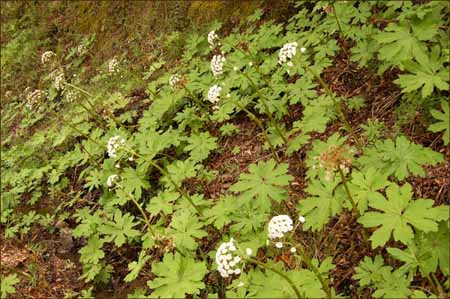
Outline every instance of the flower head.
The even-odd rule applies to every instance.
[[[220,99],[220,93],[222,89],[222,87],[218,85],[214,85],[209,89],[208,94],[208,101],[209,101],[214,104],[216,104]]]
[[[117,151],[119,148],[121,146],[125,144],[125,140],[120,136],[114,136],[109,139],[107,146],[107,151],[109,156],[112,157],[116,157],[117,155]]]
[[[54,83],[55,81],[55,88],[58,90],[62,90],[63,88],[63,84],[65,81],[64,71],[63,73],[62,71],[57,75],[56,75],[55,79]]]
[[[214,76],[216,77],[222,74],[223,72],[223,67],[224,63],[226,60],[224,56],[222,55],[214,55],[211,61],[211,69],[213,73]]]
[[[235,254],[236,248],[234,244],[234,240],[232,237],[229,242],[225,242],[221,244],[217,251],[216,256],[216,263],[218,266],[218,271],[222,277],[226,278],[233,274],[238,275],[242,272],[238,265],[241,261],[241,257],[239,255]]]
[[[291,247],[290,250],[291,253],[295,253],[296,252],[296,248],[295,247]]]
[[[53,51],[47,51],[42,54],[41,59],[42,64],[47,64],[51,62],[56,55]]]
[[[303,223],[306,221],[305,217],[301,216],[299,216],[299,220],[302,224]]]
[[[117,74],[119,71],[119,63],[117,59],[115,57],[108,62],[108,70],[110,74]]]
[[[169,85],[173,88],[175,88],[178,83],[180,82],[181,78],[181,76],[177,74],[175,74],[171,76],[169,80]]]
[[[330,181],[333,173],[341,169],[343,173],[347,173],[352,164],[352,149],[345,145],[341,146],[332,144],[318,156],[314,157],[314,160],[318,160],[319,164],[319,167],[325,169],[326,173],[325,176],[325,180]]]
[[[251,256],[253,253],[252,249],[251,248],[247,248],[245,249],[247,256]]]
[[[218,36],[215,32],[216,31],[212,31],[208,33],[208,37],[207,39],[211,49],[213,49],[216,45],[216,41],[217,41],[219,37]],[[217,45],[220,45],[220,43],[217,43]]]
[[[114,184],[119,178],[119,176],[115,174],[111,175],[107,178],[107,179],[106,183],[108,187],[112,187]]]
[[[291,218],[287,215],[280,215],[273,217],[269,222],[268,228],[269,232],[269,239],[283,238],[284,234],[286,233],[293,230],[293,222]]]
[[[282,64],[293,58],[296,54],[296,49],[298,45],[297,42],[293,42],[291,43],[286,43],[281,49],[279,53],[279,57],[278,62],[280,64]]]
[[[26,97],[27,101],[26,107],[31,110],[31,109],[35,108],[42,98],[43,98],[44,94],[41,90],[37,89],[31,92],[31,91],[28,92]]]
[[[275,248],[276,247],[280,249],[283,247],[283,243],[281,242],[276,242],[275,244]]]

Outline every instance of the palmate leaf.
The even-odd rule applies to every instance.
[[[152,298],[185,298],[186,294],[198,294],[200,289],[204,288],[205,284],[201,281],[207,272],[206,264],[199,262],[195,262],[195,260],[189,257],[183,257],[178,253],[166,253],[161,263],[153,263],[152,271],[157,277],[153,280],[147,282],[148,286],[154,290],[151,295]]]
[[[349,185],[349,188],[354,199],[357,205],[360,214],[364,214],[368,207],[368,202],[378,197],[382,197],[382,195],[376,191],[384,188],[390,183],[387,179],[387,175],[378,172],[375,168],[371,167],[361,172],[355,170],[352,174],[352,178]]]
[[[439,121],[429,126],[428,130],[434,132],[439,132],[444,131],[443,137],[442,137],[445,145],[448,145],[450,141],[450,110],[448,101],[441,100],[441,104],[442,112],[438,110],[434,109],[430,111],[431,115],[436,119],[439,120]]]
[[[413,227],[424,232],[432,232],[438,230],[438,222],[448,218],[449,211],[448,206],[444,206],[432,207],[434,202],[430,199],[419,199],[412,201],[412,185],[406,184],[401,187],[394,183],[386,189],[387,199],[377,197],[369,203],[370,206],[383,212],[368,212],[359,218],[358,222],[362,224],[366,227],[380,227],[371,235],[372,247],[384,246],[393,234],[395,240],[406,244],[414,238],[414,234]]]
[[[198,245],[195,238],[202,238],[208,234],[201,228],[205,225],[200,222],[197,216],[188,210],[180,210],[179,212],[175,213],[170,224],[168,232],[173,238],[177,248],[184,249],[192,250],[196,249]]]
[[[17,278],[17,274],[12,274],[5,277],[2,277],[1,280],[0,288],[1,290],[1,298],[6,298],[7,294],[13,294],[17,291],[16,290],[13,286],[19,282],[19,279]]]
[[[311,196],[301,200],[298,205],[299,213],[307,219],[303,226],[304,229],[310,229],[314,231],[320,230],[324,225],[328,223],[330,217],[337,215],[342,211],[346,197],[341,188],[334,189],[337,183],[336,181],[329,182],[317,179],[311,181],[306,189],[306,190]]]
[[[80,256],[80,261],[84,264],[97,264],[104,256],[105,255],[103,250],[102,249],[105,242],[105,240],[101,239],[100,239],[98,235],[94,235],[89,238],[87,244],[79,250]]]
[[[138,277],[139,273],[146,263],[150,257],[150,256],[145,254],[145,250],[144,250],[140,252],[139,256],[138,261],[134,261],[128,264],[128,268],[130,272],[127,275],[124,279],[125,282],[130,282],[134,280]]]
[[[369,257],[364,257],[364,259],[355,270],[354,279],[359,280],[360,286],[371,286],[377,290],[371,295],[375,298],[406,298],[411,294],[411,290],[409,289],[410,281],[401,271],[396,271],[392,272],[392,267],[384,265],[383,259],[379,254],[373,260]]]
[[[136,237],[140,235],[139,231],[133,228],[138,223],[133,223],[134,217],[129,213],[122,215],[121,211],[117,209],[114,214],[114,221],[109,221],[102,225],[98,228],[99,232],[100,232],[108,236],[107,239],[114,240],[115,245],[119,247],[123,245],[127,240],[127,238],[131,238]]]
[[[191,159],[196,162],[200,162],[207,158],[211,151],[217,148],[217,142],[216,144],[217,138],[212,136],[207,132],[201,132],[203,133],[195,134],[191,135],[188,140],[189,145],[186,146],[184,150],[190,152]]]
[[[239,202],[237,198],[232,196],[228,196],[219,199],[212,208],[205,211],[205,217],[208,218],[208,223],[212,223],[218,230],[222,229],[224,225],[229,224],[232,220],[231,215],[235,212],[239,205]]]
[[[142,190],[151,187],[145,178],[145,175],[132,168],[125,168],[121,176],[122,180],[121,185],[123,186],[123,190],[128,193],[134,194],[137,199],[140,199],[142,194]]]
[[[422,166],[425,164],[436,165],[436,164],[444,161],[443,155],[430,149],[411,142],[405,136],[400,136],[394,141],[390,139],[377,143],[374,148],[368,148],[362,157],[360,157],[358,161],[362,164],[363,167],[373,167],[387,175],[393,174],[400,180],[405,179],[409,173],[423,177],[425,173]]]
[[[403,64],[404,68],[413,74],[400,74],[398,79],[394,80],[394,82],[402,87],[402,92],[409,93],[422,88],[422,97],[425,98],[431,95],[435,87],[440,90],[448,90],[449,86],[448,82],[449,80],[449,69],[443,66],[447,62],[445,58],[441,58],[439,46],[436,46],[432,49],[430,58],[426,55],[420,63],[416,63],[412,61],[405,61]]]
[[[171,164],[167,166],[167,171],[170,177],[164,176],[161,179],[161,180],[169,190],[175,189],[174,182],[178,188],[182,183],[185,179],[196,176],[198,167],[193,160],[189,160],[183,161],[177,160]]]
[[[249,173],[241,174],[239,181],[230,188],[231,191],[236,192],[241,192],[243,197],[255,199],[257,205],[261,207],[263,211],[270,209],[272,199],[279,202],[287,197],[286,187],[293,178],[292,176],[288,174],[288,164],[282,163],[278,164],[272,159],[265,162],[261,161],[257,164],[251,164],[249,167]]]

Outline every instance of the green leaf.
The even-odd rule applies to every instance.
[[[374,168],[370,167],[361,172],[357,171],[353,171],[351,181],[349,185],[349,188],[354,199],[357,205],[359,212],[363,215],[367,209],[369,201],[382,196],[381,193],[375,192],[388,186],[389,182],[386,175],[379,172]]]
[[[427,199],[418,199],[411,202],[412,192],[412,185],[406,184],[400,187],[396,184],[392,184],[386,189],[387,198],[375,198],[369,205],[374,208],[384,212],[368,212],[359,218],[358,222],[362,224],[366,227],[380,227],[371,235],[372,247],[374,248],[385,245],[390,238],[392,233],[395,240],[406,244],[413,239],[414,235],[412,227],[427,232],[438,230],[438,221],[446,219],[449,211],[448,206],[433,207],[433,200]]]
[[[173,237],[175,245],[179,248],[183,249],[194,250],[196,249],[198,245],[195,238],[202,238],[208,234],[201,228],[205,225],[199,221],[197,216],[191,212],[187,210],[183,210],[178,212],[174,215],[170,224],[169,234]]]
[[[441,107],[443,112],[440,111],[435,109],[431,110],[430,112],[433,117],[439,121],[429,126],[428,130],[434,132],[439,132],[444,131],[443,137],[442,137],[445,145],[448,145],[450,141],[450,110],[448,101],[441,100]]]
[[[109,221],[101,226],[100,226],[98,230],[112,240],[114,240],[115,245],[119,247],[126,243],[127,238],[131,238],[136,237],[140,235],[139,231],[132,228],[137,225],[137,223],[133,223],[134,217],[129,213],[122,216],[122,212],[120,210],[116,210],[114,214],[114,221]]]
[[[154,290],[151,295],[152,298],[183,298],[187,295],[198,294],[200,289],[204,288],[205,284],[201,281],[208,271],[205,264],[200,262],[196,262],[191,258],[187,257],[183,257],[178,253],[168,253],[165,254],[162,262],[153,264],[152,271],[157,277],[153,280],[147,282],[148,286]]]
[[[158,194],[158,195],[150,199],[150,202],[147,204],[146,209],[148,212],[155,215],[161,212],[166,215],[172,213],[173,209],[173,205],[172,203],[176,201],[180,196],[181,195],[177,192],[171,191],[163,191],[159,193]]]
[[[84,264],[97,264],[104,256],[105,255],[103,250],[102,249],[103,245],[105,242],[105,240],[99,238],[98,235],[94,235],[89,238],[87,244],[79,250],[80,256],[80,261]]]
[[[329,182],[317,179],[311,181],[305,191],[312,195],[304,199],[300,200],[297,207],[300,214],[306,218],[306,222],[303,224],[303,228],[315,231],[321,230],[325,224],[327,224],[330,218],[342,212],[343,204],[346,198],[341,187],[335,191],[336,181]]]
[[[270,200],[280,201],[287,198],[287,194],[285,186],[289,185],[289,182],[294,178],[288,174],[288,164],[282,163],[277,164],[272,158],[266,162],[261,161],[257,164],[251,164],[249,167],[249,173],[241,174],[239,181],[230,188],[231,191],[236,192],[242,192],[242,196],[248,198],[254,198],[257,206],[261,207],[262,210],[266,210],[270,209],[271,204]]]
[[[1,298],[6,298],[7,295],[16,293],[15,287],[13,286],[19,282],[19,279],[17,278],[17,274],[12,274],[5,277],[2,277],[1,280],[0,288],[1,290]]]
[[[430,149],[411,142],[405,136],[398,136],[395,142],[390,139],[377,143],[374,148],[370,147],[364,153],[358,160],[364,167],[375,167],[386,175],[394,174],[399,180],[405,179],[409,173],[419,176],[425,176],[425,172],[423,169],[423,165],[428,164],[433,166],[444,161],[443,155]]]
[[[141,173],[136,170],[132,168],[125,168],[123,173],[121,176],[122,180],[121,185],[123,186],[123,190],[128,193],[131,193],[135,195],[136,199],[140,199],[142,194],[142,190],[150,187],[150,186],[145,177],[145,174]]]
[[[151,256],[146,255],[146,254],[145,250],[144,250],[140,252],[139,256],[138,261],[134,261],[129,264],[128,265],[128,270],[130,271],[124,279],[125,282],[130,282],[134,280],[138,277],[139,273],[146,263],[150,257]]]
[[[232,219],[231,215],[234,213],[239,206],[238,199],[232,196],[228,196],[217,199],[218,200],[213,207],[205,211],[205,216],[208,220],[208,223],[212,223],[217,229],[221,230],[225,225],[231,223]]]
[[[411,290],[409,289],[410,281],[401,271],[396,271],[392,272],[392,267],[384,265],[383,259],[379,254],[373,260],[369,257],[364,257],[364,259],[355,270],[354,279],[359,280],[360,286],[370,286],[377,290],[371,295],[375,298],[406,298],[411,294]]]
[[[176,186],[180,187],[183,181],[188,178],[195,177],[197,173],[198,167],[193,160],[188,160],[184,161],[178,160],[167,166],[167,171],[170,177],[164,176],[160,179],[166,186],[169,190],[173,190],[175,188],[171,181],[173,181]]]
[[[201,132],[203,133],[196,134],[191,135],[188,140],[189,145],[185,147],[184,151],[190,151],[190,156],[192,160],[196,162],[200,162],[207,158],[210,152],[218,147],[216,143],[217,139],[216,137],[211,137],[208,132]]]

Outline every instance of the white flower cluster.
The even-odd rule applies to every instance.
[[[218,266],[218,270],[221,276],[225,278],[229,277],[229,276],[234,274],[238,275],[242,272],[238,265],[241,260],[241,256],[232,253],[237,250],[234,244],[234,240],[232,237],[229,242],[225,242],[221,244],[217,251],[216,256],[216,262]]]
[[[114,136],[109,139],[107,146],[107,151],[109,156],[114,158],[114,157],[118,156],[116,154],[118,149],[120,146],[125,144],[125,140],[120,136]]]
[[[108,70],[110,74],[115,74],[119,72],[119,63],[117,59],[115,58],[114,58],[110,60],[108,64]]]
[[[286,43],[281,49],[279,53],[279,58],[278,63],[281,64],[288,62],[288,67],[289,66],[292,66],[292,62],[287,61],[293,58],[296,54],[296,52],[298,44],[297,42],[293,42],[291,43]],[[302,47],[300,50],[302,53],[306,51],[306,49]]]
[[[222,88],[222,87],[218,85],[214,85],[209,89],[208,94],[208,101],[209,101],[214,104],[217,104],[217,103],[220,99],[220,95]],[[217,107],[217,105],[216,106],[213,107]]]
[[[171,76],[169,80],[169,84],[173,89],[176,86],[181,79],[181,76],[177,74],[175,74]]]
[[[68,91],[70,92],[65,93],[66,100],[71,103],[72,102],[74,102],[77,98],[78,100],[79,95],[78,93],[72,90]]]
[[[30,93],[29,91],[26,97],[27,101],[26,107],[31,110],[32,109],[37,106],[37,105],[44,95],[42,91],[38,89],[35,90],[31,92]]]
[[[273,217],[269,222],[268,228],[269,232],[269,239],[283,238],[284,234],[286,233],[293,230],[293,222],[291,218],[287,215],[280,215]]]
[[[114,184],[119,178],[120,177],[116,174],[112,174],[114,175],[110,175],[107,179],[106,183],[108,187],[112,187]]]
[[[54,52],[50,51],[47,51],[42,54],[41,59],[42,64],[47,64],[51,62],[54,57],[56,57],[56,54]]]
[[[216,41],[217,41],[219,37],[218,36],[215,32],[216,31],[212,31],[208,33],[208,37],[207,39],[211,49],[213,49],[216,45]],[[217,45],[220,45],[220,43],[217,43]]]
[[[224,56],[222,55],[214,55],[211,61],[211,69],[213,73],[214,76],[216,77],[222,74],[223,72],[223,67],[224,63],[226,60]]]
[[[80,55],[84,54],[86,52],[87,48],[84,44],[80,44],[77,48],[77,54]]]
[[[57,75],[56,75],[54,83],[55,81],[55,88],[58,90],[62,90],[64,86],[63,85],[64,81],[65,83],[65,79],[64,72],[61,72]]]

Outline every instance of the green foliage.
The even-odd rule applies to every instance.
[[[279,202],[286,198],[287,194],[285,189],[283,187],[288,185],[292,179],[291,175],[287,174],[288,170],[288,165],[283,163],[277,165],[275,161],[271,159],[266,162],[261,161],[256,164],[251,164],[249,167],[249,173],[240,174],[240,180],[230,188],[231,191],[236,192],[241,192],[242,197],[250,199],[255,199],[255,203],[261,210],[266,211],[270,209],[271,204],[271,200]]]
[[[177,253],[166,253],[161,263],[153,263],[152,272],[158,277],[153,280],[148,282],[148,286],[154,290],[152,293],[152,297],[157,298],[179,298],[183,297],[187,294],[198,294],[200,289],[204,288],[203,278],[207,272],[205,264],[197,261],[189,257],[184,257]]]
[[[172,219],[170,226],[169,232],[172,236],[177,247],[183,249],[193,250],[197,248],[198,244],[196,242],[194,238],[201,238],[205,236],[206,232],[202,229],[203,225],[195,215],[188,211],[180,211],[175,213]]]
[[[139,236],[140,232],[133,228],[138,223],[133,223],[134,217],[128,213],[123,215],[120,210],[116,210],[114,214],[114,221],[110,221],[106,222],[99,227],[98,230],[101,233],[107,235],[106,241],[114,241],[115,245],[119,247],[126,243],[127,239]]]
[[[12,274],[1,278],[1,283],[0,287],[1,291],[1,298],[7,298],[5,297],[9,294],[15,294],[16,292],[16,288],[15,290],[14,285],[18,283],[19,281],[16,274]]]
[[[411,142],[405,136],[398,136],[395,141],[388,139],[383,142],[376,143],[374,147],[369,147],[361,158],[359,158],[359,161],[363,166],[368,167],[374,166],[385,175],[393,175],[400,180],[404,179],[411,173],[420,176],[425,176],[425,171],[422,169],[424,164],[434,165],[444,161],[442,154],[435,152],[432,150]]]
[[[393,234],[395,240],[406,244],[414,238],[414,232],[412,228],[426,232],[434,232],[438,231],[438,222],[448,218],[449,208],[448,206],[433,207],[433,200],[427,199],[417,199],[412,202],[412,187],[407,183],[401,187],[393,183],[386,190],[387,199],[383,197],[377,197],[373,199],[369,205],[373,208],[383,212],[368,212],[359,218],[358,222],[362,224],[366,227],[376,227],[381,226],[371,235],[372,247],[384,246]]]
[[[431,113],[433,117],[439,121],[430,125],[428,129],[433,132],[439,132],[444,131],[443,137],[442,138],[444,142],[445,145],[448,145],[450,141],[450,112],[449,103],[443,100],[441,102],[441,107],[443,112],[440,111],[435,109],[431,110]]]

